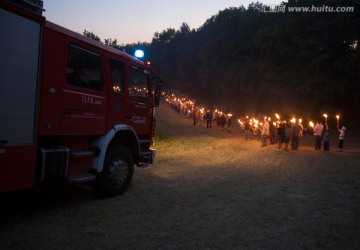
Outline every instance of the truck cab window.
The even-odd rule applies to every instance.
[[[133,66],[132,66],[130,70],[130,75],[129,92],[129,96],[140,97],[147,98],[149,89],[148,88],[148,76],[147,72],[144,68]]]
[[[67,72],[67,80],[68,84],[97,91],[102,91],[103,89],[101,59],[100,55],[96,53],[87,50],[74,45],[70,45],[68,49]]]
[[[110,67],[111,79],[113,92],[117,94],[123,93],[124,89],[124,80],[125,64],[119,61],[114,59],[110,59],[110,63],[109,61]]]

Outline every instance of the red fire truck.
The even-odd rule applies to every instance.
[[[154,138],[155,126],[154,112],[160,98],[161,80],[155,77],[147,64],[121,51],[66,29],[48,21],[42,15],[42,0],[1,0],[0,5],[0,193],[32,187],[41,184],[92,183],[101,196],[108,197],[121,194],[126,191],[131,181],[135,166],[146,167],[153,163],[156,151],[152,147]]]

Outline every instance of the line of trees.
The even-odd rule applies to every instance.
[[[328,112],[340,113],[343,117],[358,114],[360,110],[360,52],[359,43],[360,21],[360,2],[353,0],[289,0],[286,6],[351,6],[356,11],[347,13],[306,12],[264,13],[262,3],[254,3],[246,7],[228,8],[211,17],[199,29],[192,29],[184,22],[178,30],[171,28],[155,33],[151,43],[139,43],[118,47],[132,53],[135,48],[142,48],[146,51],[147,59],[152,61],[153,68],[165,82],[164,88],[173,88],[195,97],[199,102],[210,105],[224,106],[237,112],[278,112],[311,116]]]

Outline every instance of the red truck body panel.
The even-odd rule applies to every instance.
[[[33,93],[29,111],[15,110],[13,116],[10,110],[0,110],[1,119],[12,118],[3,126],[8,131],[21,131],[12,128],[18,119],[22,119],[30,110],[35,110],[31,117],[34,129],[17,141],[16,136],[8,137],[7,132],[0,131],[0,193],[34,186],[39,181],[45,179],[53,172],[65,178],[71,176],[100,171],[103,167],[91,165],[93,156],[103,158],[108,145],[113,140],[128,147],[132,153],[136,164],[142,160],[140,155],[150,155],[151,141],[154,135],[154,96],[150,70],[145,63],[117,49],[105,45],[45,20],[45,18],[5,0],[0,2],[1,12],[7,14],[3,22],[16,22],[19,27],[25,25],[34,26],[39,32],[38,38],[34,39],[33,46],[39,50],[32,57],[38,65],[34,66],[34,80],[28,82],[24,80],[21,84],[32,86]],[[12,64],[3,59],[7,69],[0,73],[0,80],[5,79],[4,91],[12,87],[17,80],[7,81],[7,76],[13,73]],[[23,60],[15,48],[8,56],[20,63]],[[9,109],[16,106],[15,99],[21,97],[20,92],[9,91],[10,95],[14,95]],[[5,37],[12,35],[5,24],[0,27],[5,33]],[[77,72],[80,72],[81,81],[75,82]],[[109,132],[117,125],[116,136]],[[21,65],[16,67],[18,74],[22,74]],[[13,42],[10,40],[3,43],[11,47]],[[19,35],[24,31],[18,28]],[[14,44],[20,48],[22,44]],[[118,132],[119,128],[126,131]],[[8,105],[3,101],[2,105]]]

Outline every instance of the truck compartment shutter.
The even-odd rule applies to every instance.
[[[35,124],[36,112],[36,101],[38,84],[40,40],[41,32],[41,28],[40,24],[2,9],[0,9],[0,141],[4,142],[8,145],[30,144],[34,143]]]

